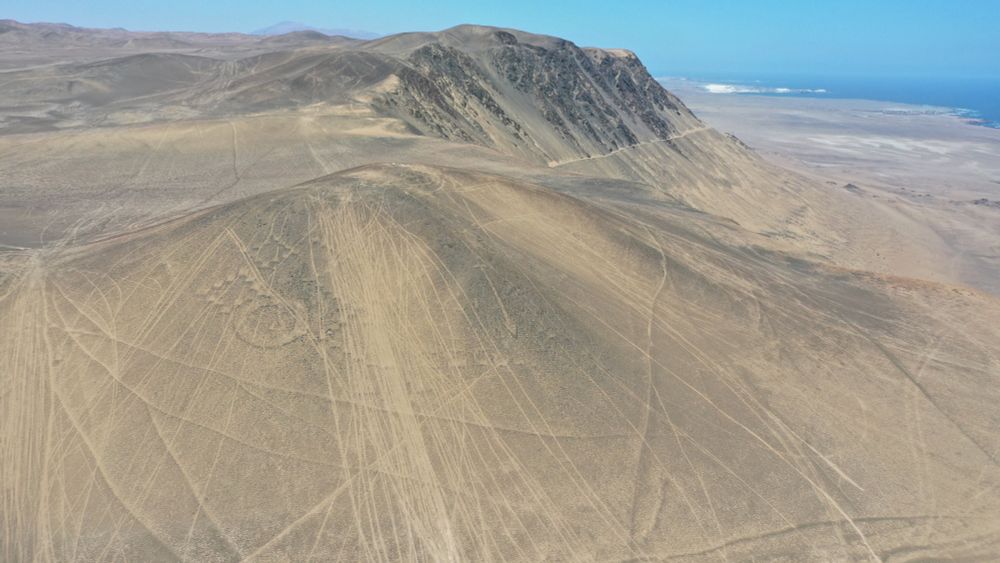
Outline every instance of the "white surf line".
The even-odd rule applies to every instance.
[[[686,137],[688,135],[708,130],[711,128],[703,125],[702,127],[691,129],[664,139],[657,139],[645,141],[617,148],[607,153],[558,161],[550,161],[548,164],[549,168],[556,167],[575,162],[604,158],[608,157],[620,152],[630,149],[645,145],[668,142]]]

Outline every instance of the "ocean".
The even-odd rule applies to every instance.
[[[710,76],[700,77],[688,76],[688,80],[695,82],[708,91],[724,93],[801,97],[865,99],[945,108],[959,116],[979,125],[1000,128],[1000,78],[906,78],[815,76]]]

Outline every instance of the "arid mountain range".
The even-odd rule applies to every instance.
[[[0,29],[0,558],[13,561],[600,560],[841,560],[988,559],[1000,555],[1000,307],[994,222],[967,229],[960,238],[933,238],[934,213],[923,224],[855,189],[834,186],[779,168],[738,139],[708,127],[655,80],[631,51],[580,47],[563,39],[477,25],[361,41],[304,31],[278,36],[142,33],[6,21]]]

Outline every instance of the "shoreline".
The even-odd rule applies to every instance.
[[[896,190],[904,188],[954,200],[969,201],[979,198],[1000,199],[1000,129],[986,125],[957,108],[851,98],[742,93],[720,94],[704,91],[700,83],[686,80],[660,81],[702,119],[719,130],[736,135],[759,152],[795,169],[852,183],[864,182]]]
[[[1000,115],[985,115],[983,111],[969,106],[897,100],[890,97],[867,97],[854,95],[836,94],[837,90],[823,88],[777,87],[761,85],[754,80],[749,84],[722,80],[715,81],[675,76],[664,76],[655,78],[669,90],[689,92],[701,95],[774,98],[779,99],[808,99],[834,102],[838,101],[861,102],[896,105],[929,112],[954,115],[972,125],[993,129],[1000,129]]]
[[[767,160],[837,191],[843,190],[864,202],[861,209],[876,209],[897,219],[896,237],[942,248],[943,256],[950,256],[950,279],[938,277],[941,264],[932,264],[905,249],[909,247],[891,239],[880,240],[872,249],[883,257],[891,255],[891,262],[879,263],[890,271],[906,272],[922,279],[936,279],[988,289],[992,294],[1000,294],[1000,249],[994,242],[1000,234],[1000,129],[978,125],[948,108],[872,100],[749,94],[713,94],[689,86],[664,83],[705,123],[723,132],[735,135]]]

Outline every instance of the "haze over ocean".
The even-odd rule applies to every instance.
[[[682,78],[698,83],[706,91],[723,94],[786,96],[837,99],[863,99],[947,108],[960,116],[989,127],[1000,128],[1000,78],[988,77],[969,78],[965,77],[824,76],[814,75],[749,75],[726,73],[728,74],[687,75]]]

